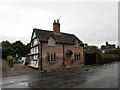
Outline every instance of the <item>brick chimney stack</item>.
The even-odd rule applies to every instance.
[[[57,19],[57,23],[55,19],[53,25],[53,30],[55,34],[60,34],[60,25],[59,20],[60,19]]]

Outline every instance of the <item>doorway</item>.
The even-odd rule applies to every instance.
[[[72,51],[68,49],[66,53],[66,60],[65,61],[67,69],[68,68],[72,67],[71,59],[73,52]]]

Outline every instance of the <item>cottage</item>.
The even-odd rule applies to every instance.
[[[60,24],[58,18],[56,22],[56,20],[54,20],[53,27],[53,31],[39,29],[35,29],[34,27],[33,32],[31,38],[30,44],[31,44],[29,59],[30,59],[30,63],[29,66],[37,68],[41,69],[39,70],[44,70],[49,69],[63,67],[71,67],[75,65],[79,65],[84,64],[84,45],[82,41],[77,38],[74,34],[71,34],[60,32]]]
[[[102,45],[101,48],[102,53],[105,53],[105,51],[113,50],[117,49],[115,44],[110,44],[107,42],[106,41],[106,45]]]

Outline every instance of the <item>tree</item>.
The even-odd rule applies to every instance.
[[[26,50],[25,54],[26,52],[26,56],[30,53],[29,49],[30,51],[30,43],[27,43],[26,48],[25,52]]]
[[[93,45],[91,46],[87,46],[86,49],[87,52],[99,53],[100,51],[98,47]]]
[[[16,51],[12,48],[11,43],[8,43],[10,42],[6,40],[6,41],[1,42],[2,47],[1,51],[2,49],[2,58],[6,59],[7,56],[10,55],[14,56],[15,52]]]
[[[7,41],[2,41],[1,43],[2,47],[0,47],[0,52],[2,52],[2,58],[5,59],[6,59],[7,56],[11,56],[15,57],[16,55],[17,53],[19,57],[26,57],[28,55],[30,47],[30,43],[26,44],[28,45],[23,44],[19,39],[19,41],[15,41],[15,42],[11,44],[10,42],[6,40]]]
[[[15,51],[16,55],[17,53],[19,57],[26,56],[26,47],[20,40],[18,41],[17,41],[13,43],[12,42],[12,47]]]
[[[7,47],[11,47],[11,43],[10,42],[6,40],[7,41],[3,41],[1,42],[2,48]]]

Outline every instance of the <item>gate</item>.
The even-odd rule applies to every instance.
[[[98,64],[98,54],[94,53],[85,53],[85,64],[87,65]]]

